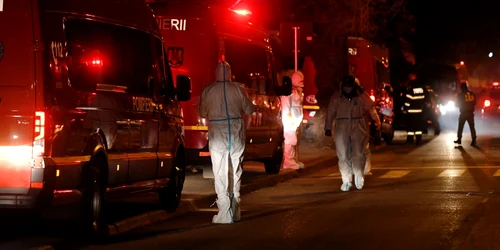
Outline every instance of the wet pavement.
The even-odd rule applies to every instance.
[[[337,168],[332,166],[309,175],[294,179],[273,187],[265,188],[244,196],[242,201],[243,215],[242,221],[232,225],[213,225],[209,222],[217,209],[207,207],[180,217],[131,232],[97,244],[79,245],[78,249],[294,249],[494,249],[498,245],[500,213],[496,208],[500,205],[500,200],[496,191],[500,189],[500,153],[500,138],[485,136],[479,138],[479,147],[475,148],[468,145],[465,137],[463,147],[453,145],[454,133],[443,133],[420,146],[396,143],[373,153],[373,175],[367,177],[364,190],[353,190],[346,193],[339,190],[341,182]],[[57,249],[70,249],[70,245],[53,245]]]
[[[92,243],[77,237],[73,240],[55,241],[53,247],[57,249],[354,249],[497,249],[500,244],[500,196],[500,138],[487,133],[478,138],[478,147],[469,147],[470,141],[465,134],[462,147],[457,147],[453,142],[456,135],[452,132],[444,132],[436,138],[428,136],[421,147],[400,142],[372,151],[372,175],[367,176],[364,190],[340,191],[341,180],[335,164],[273,187],[264,188],[242,197],[242,221],[232,225],[211,225],[211,219],[217,208],[200,207],[197,211],[105,240]]]

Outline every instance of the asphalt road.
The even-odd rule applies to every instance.
[[[262,189],[242,197],[243,220],[233,225],[211,225],[211,218],[216,212],[216,208],[204,207],[195,212],[99,242],[90,242],[66,227],[65,234],[50,230],[35,232],[27,238],[13,232],[9,236],[4,235],[5,242],[0,249],[19,249],[21,242],[35,242],[39,236],[45,240],[54,237],[54,249],[262,249],[496,249],[500,244],[500,213],[497,208],[500,204],[497,191],[500,187],[500,137],[487,130],[478,139],[479,148],[469,146],[470,141],[465,133],[462,147],[454,146],[455,133],[443,132],[440,136],[427,140],[420,146],[399,143],[382,148],[372,154],[373,175],[367,177],[364,190],[354,190],[346,193],[339,190],[341,182],[338,169],[334,166],[280,184],[274,187]],[[150,195],[150,202],[143,196],[140,200],[140,209],[155,209],[154,197]],[[114,207],[116,213],[130,208],[122,204]]]
[[[193,213],[96,244],[79,244],[78,249],[315,249],[480,249],[477,244],[496,246],[498,236],[491,235],[492,228],[500,222],[500,217],[494,208],[500,203],[496,192],[499,188],[500,166],[500,139],[490,135],[480,136],[478,148],[467,146],[470,141],[465,138],[463,148],[453,145],[454,133],[443,133],[438,137],[418,147],[413,145],[391,145],[373,154],[373,176],[368,176],[364,189],[345,193],[338,190],[341,183],[337,169],[333,166],[308,176],[295,179],[270,188],[265,188],[243,197],[243,220],[233,225],[212,225],[210,221],[216,210],[208,207]],[[59,249],[70,249],[71,245],[59,245]]]

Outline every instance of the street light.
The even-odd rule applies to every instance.
[[[465,64],[464,61],[460,61],[460,65],[464,66],[463,65]]]
[[[491,58],[492,56],[493,58],[493,52],[490,52],[488,56]]]

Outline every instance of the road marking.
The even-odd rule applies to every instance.
[[[487,197],[483,199],[482,203],[486,203],[489,199],[489,197]]]
[[[400,178],[410,173],[410,171],[399,170],[392,170],[394,171],[390,171],[383,175],[378,178]]]
[[[460,169],[449,169],[442,172],[437,176],[440,177],[460,177],[465,171],[466,170]]]
[[[500,169],[496,171],[493,176],[497,177],[500,176]]]

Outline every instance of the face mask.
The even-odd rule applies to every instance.
[[[348,94],[352,92],[353,88],[351,87],[343,87],[343,91]]]

